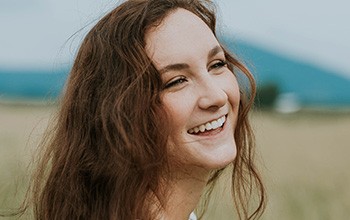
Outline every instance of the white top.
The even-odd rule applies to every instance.
[[[194,212],[192,212],[189,217],[189,220],[197,220],[197,218]]]

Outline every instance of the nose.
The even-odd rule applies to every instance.
[[[198,104],[199,108],[207,110],[216,110],[223,106],[227,103],[228,99],[227,93],[225,91],[221,82],[216,80],[209,77],[204,78],[206,79],[201,80],[200,86],[199,93]]]

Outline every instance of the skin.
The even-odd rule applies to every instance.
[[[170,118],[169,125],[171,129],[171,135],[168,140],[168,145],[170,153],[174,179],[171,192],[171,198],[163,215],[163,219],[187,219],[192,210],[196,207],[200,196],[207,182],[209,175],[212,170],[224,167],[235,159],[236,153],[236,147],[234,137],[234,129],[236,124],[240,99],[238,83],[235,76],[227,67],[223,50],[208,26],[198,17],[189,11],[182,9],[177,9],[166,17],[159,26],[149,30],[145,36],[147,53],[160,73],[164,86],[161,96],[162,102]],[[188,131],[198,126],[222,117],[226,115],[226,120],[223,126],[207,132],[192,134]]]

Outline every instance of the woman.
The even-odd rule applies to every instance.
[[[123,3],[100,20],[86,36],[77,55],[68,80],[55,126],[42,145],[45,149],[32,190],[35,219],[188,219],[206,189],[214,185],[219,175],[225,167],[232,167],[232,195],[240,219],[258,218],[264,210],[265,195],[262,183],[253,163],[254,146],[253,135],[248,122],[248,112],[252,104],[255,90],[253,78],[249,71],[220,44],[215,35],[215,15],[212,4],[208,1],[200,0],[131,0]],[[244,96],[249,93],[239,88],[237,80],[243,74],[251,83],[250,97]],[[248,207],[251,193],[256,189],[259,198],[257,206],[252,212]]]

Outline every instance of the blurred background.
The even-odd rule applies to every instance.
[[[255,110],[252,114],[252,122],[256,133],[259,163],[267,184],[269,199],[267,211],[263,219],[347,219],[350,214],[350,159],[350,89],[350,40],[349,12],[350,2],[343,0],[326,0],[322,1],[310,0],[279,1],[275,0],[217,0],[218,14],[219,36],[227,47],[247,65],[256,77],[258,88]],[[96,21],[117,4],[117,1],[107,0],[1,0],[0,5],[0,179],[0,210],[14,207],[19,204],[24,194],[28,178],[28,167],[37,144],[57,107],[55,103],[61,93],[79,44],[87,32]],[[232,219],[233,209],[224,205],[220,206],[224,197],[219,197],[212,205],[212,211],[205,219],[224,219]]]

